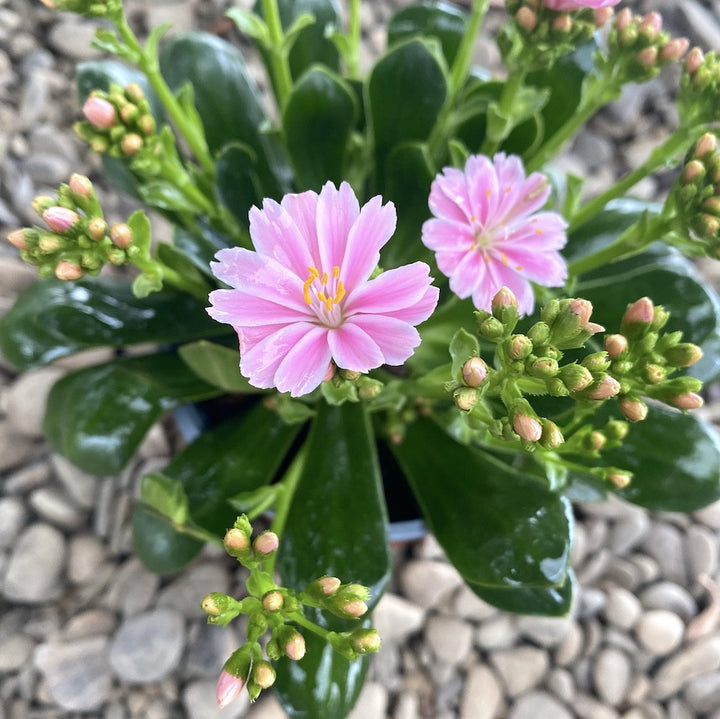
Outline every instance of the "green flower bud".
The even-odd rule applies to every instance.
[[[501,339],[505,333],[505,329],[502,322],[492,316],[482,322],[479,326],[479,334],[484,338],[490,341],[496,341]]]
[[[564,438],[558,426],[553,422],[547,419],[543,419],[541,423],[542,425],[542,433],[539,441],[542,447],[551,450],[555,449],[564,443]]]
[[[664,354],[666,360],[672,367],[687,367],[692,365],[701,359],[703,355],[701,348],[692,343],[680,343],[667,349]]]
[[[620,471],[609,471],[606,476],[607,480],[617,488],[622,489],[628,486],[631,482],[631,476],[629,473]]]
[[[656,364],[649,363],[644,368],[643,374],[646,380],[651,384],[658,384],[666,378],[667,374],[666,370],[662,367]]]
[[[543,357],[536,360],[527,368],[528,372],[531,376],[543,379],[548,379],[553,377],[558,373],[559,369],[557,361],[548,357]]]
[[[606,436],[601,432],[597,430],[593,430],[586,435],[583,442],[586,448],[587,449],[593,452],[599,452],[604,447],[607,442]]]
[[[592,373],[584,366],[573,363],[562,367],[559,369],[559,377],[563,382],[569,391],[574,392],[578,392],[587,388],[593,381]]]
[[[631,422],[636,422],[644,420],[646,418],[648,411],[647,405],[639,398],[631,396],[628,396],[618,399],[618,406],[623,415]]]
[[[250,540],[247,534],[243,531],[235,527],[228,530],[224,537],[223,543],[226,550],[231,556],[238,557],[245,555],[250,551]]]
[[[533,343],[527,335],[519,334],[515,334],[509,339],[507,344],[509,357],[514,360],[524,360],[530,355],[533,349]]]
[[[586,356],[581,362],[581,365],[587,369],[592,373],[596,373],[603,372],[609,368],[610,364],[606,351],[600,351]]]
[[[536,322],[530,329],[527,334],[529,338],[534,346],[544,346],[549,342],[550,336],[550,327],[544,322]]]
[[[379,651],[381,646],[381,640],[377,630],[370,628],[363,628],[354,631],[350,636],[350,642],[352,647],[358,654],[363,655],[371,653],[375,653]]]
[[[462,411],[467,412],[471,410],[476,405],[479,400],[479,396],[478,391],[474,388],[466,386],[462,386],[455,390],[453,394],[453,400],[456,407]]]
[[[603,431],[608,440],[612,442],[620,442],[625,439],[629,431],[629,427],[627,423],[619,420],[609,420],[607,423]]]

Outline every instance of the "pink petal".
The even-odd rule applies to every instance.
[[[208,314],[217,321],[229,324],[235,327],[246,326],[256,326],[270,324],[282,324],[306,320],[312,316],[306,306],[298,308],[281,304],[235,289],[229,290],[216,290],[210,293],[209,297],[212,307],[207,309]]]
[[[412,355],[414,350],[420,343],[420,336],[415,327],[408,323],[393,317],[363,315],[352,318],[348,323],[360,328],[373,340],[380,349],[384,356],[383,364],[396,365],[401,365]]]
[[[344,306],[344,312],[346,316],[358,313],[371,314],[381,314],[413,305],[421,299],[431,281],[428,265],[422,262],[418,262],[386,271],[374,279],[364,283],[350,293]]]
[[[473,295],[473,301],[477,307],[490,311],[491,307],[491,301],[493,297],[501,287],[506,286],[515,294],[518,301],[518,312],[524,316],[532,312],[534,305],[534,294],[530,282],[520,273],[495,258],[486,263],[488,276],[484,283],[481,291]],[[476,296],[479,303],[481,297],[483,304],[476,303]]]
[[[348,322],[335,329],[331,329],[328,334],[328,342],[332,355],[338,367],[353,371],[366,372],[384,363],[384,355],[377,343],[364,331],[354,324]]]
[[[552,287],[562,285],[567,278],[567,267],[564,259],[558,252],[534,252],[529,248],[516,250],[508,249],[507,256],[510,267],[516,269],[520,267],[519,272],[526,277],[542,285]]]
[[[396,214],[394,205],[390,203],[383,205],[381,196],[376,196],[367,202],[362,208],[347,237],[347,244],[341,267],[340,275],[345,283],[346,287],[350,289],[365,281],[376,267],[380,258],[380,248],[384,246],[395,231],[396,223]]]
[[[385,316],[392,317],[414,325],[416,325],[426,320],[431,316],[437,305],[439,294],[439,289],[431,285],[426,290],[425,294],[415,305],[385,313]]]
[[[294,397],[301,396],[310,392],[319,386],[326,374],[331,358],[331,349],[329,345],[329,337],[333,333],[323,326],[305,326],[304,333],[282,359],[277,367],[274,378],[274,385],[281,392],[289,392]]]
[[[433,250],[447,249],[454,250],[470,250],[475,240],[473,231],[467,223],[461,223],[435,218],[431,218],[423,223],[422,230],[422,241],[425,246]]]
[[[478,224],[483,227],[493,224],[498,204],[500,200],[500,192],[495,168],[487,157],[480,155],[476,155],[468,158],[465,169],[472,206],[471,216],[475,218]]]
[[[346,251],[346,247],[350,231],[360,212],[358,201],[350,185],[346,182],[342,182],[338,190],[332,182],[327,182],[321,190],[318,201],[316,221],[320,260],[322,268],[317,268],[322,271],[331,272],[334,266],[341,266]]]
[[[565,232],[567,224],[561,216],[552,212],[542,212],[534,215],[530,218],[523,219],[510,224],[507,231],[507,235],[497,243],[504,249],[514,246],[522,246],[534,252],[543,252],[551,250],[557,250],[565,246],[567,239]]]
[[[321,261],[318,247],[317,226],[317,210],[319,195],[311,190],[306,192],[286,195],[281,199],[281,205],[294,220],[299,232],[307,246],[315,268]]]
[[[465,298],[475,293],[478,284],[486,282],[487,268],[488,263],[480,252],[474,251],[465,253],[455,268],[450,276],[450,288],[459,298]]]
[[[468,222],[473,213],[473,208],[468,193],[467,181],[463,173],[455,168],[448,167],[443,170],[442,174],[437,175],[431,186],[431,190],[428,203],[432,214],[443,219],[459,222]]]

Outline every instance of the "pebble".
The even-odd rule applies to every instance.
[[[80,508],[58,487],[42,487],[33,491],[29,497],[29,505],[41,518],[64,530],[77,530],[84,526],[86,512]]]
[[[379,682],[368,681],[364,684],[356,703],[351,712],[347,715],[346,719],[368,719],[376,717],[380,719],[385,716],[388,703],[387,689]]]
[[[501,686],[498,679],[489,667],[484,664],[477,664],[470,669],[466,678],[460,705],[460,719],[492,719],[497,716],[498,711],[502,705],[503,699]]]
[[[158,598],[158,606],[165,606],[175,608],[187,618],[207,618],[200,606],[200,602],[203,597],[210,592],[228,593],[230,589],[229,577],[227,571],[218,564],[210,563],[202,563],[191,567],[162,589]]]
[[[521,635],[546,648],[552,648],[557,646],[565,639],[569,632],[572,621],[569,617],[548,617],[527,615],[529,616],[519,616],[516,624],[517,628]]]
[[[242,643],[234,624],[223,627],[210,625],[205,622],[194,622],[187,633],[187,647],[183,662],[183,671],[186,677],[217,678],[226,660]]]
[[[159,576],[146,569],[140,560],[134,557],[125,562],[118,570],[106,595],[106,602],[109,607],[120,612],[126,617],[146,610],[154,599],[160,584]],[[197,595],[201,599],[204,594]]]
[[[519,634],[516,624],[513,618],[504,614],[499,614],[498,616],[482,623],[477,629],[475,641],[480,648],[486,650],[504,649],[513,645],[516,641]]]
[[[689,681],[683,691],[683,695],[687,702],[698,712],[708,713],[720,707],[720,672],[715,671],[695,678]]]
[[[537,686],[541,681],[549,666],[549,659],[546,651],[535,647],[522,645],[517,647],[497,651],[493,653],[490,659],[491,663],[498,673],[504,685],[506,694],[511,697],[515,697]]]
[[[459,664],[465,661],[471,650],[473,638],[473,627],[460,619],[445,615],[435,615],[430,617],[425,629],[425,638],[439,662],[446,662],[450,664]]]
[[[142,684],[158,681],[166,677],[178,666],[185,642],[183,616],[174,609],[162,608],[129,617],[121,625],[111,643],[109,659],[113,671],[120,680]]]
[[[677,614],[686,621],[697,614],[697,603],[689,592],[683,587],[668,581],[661,581],[643,590],[639,596],[640,601],[645,609],[666,609]]]
[[[572,715],[560,702],[550,695],[544,692],[530,692],[519,698],[508,715],[508,719],[573,719]]]
[[[399,643],[422,628],[425,616],[425,610],[404,598],[387,591],[378,603],[373,614],[373,622],[385,645]]]
[[[30,455],[34,446],[34,442],[28,437],[17,432],[8,420],[0,419],[0,472],[4,472],[18,465]]]
[[[90,581],[96,576],[96,572],[107,556],[107,551],[104,545],[93,534],[77,534],[72,537],[69,544],[68,569],[68,579],[75,584],[83,584]]]
[[[112,681],[107,665],[108,651],[108,639],[102,635],[85,639],[62,643],[52,642],[40,645],[35,649],[34,664],[43,675],[52,699],[66,711],[91,711],[99,708],[110,696]]]
[[[718,568],[718,539],[715,533],[701,526],[694,525],[687,528],[687,549],[690,577],[697,577],[702,574],[713,575]]]
[[[682,586],[687,583],[687,568],[684,536],[678,528],[666,523],[653,522],[642,546],[645,553],[654,558],[658,563],[665,578]]]
[[[425,609],[433,608],[450,595],[463,581],[456,569],[449,564],[431,560],[414,560],[407,563],[401,570],[399,579],[403,592],[412,602]]]
[[[662,700],[677,692],[689,680],[720,668],[720,636],[714,636],[707,639],[699,641],[682,651],[665,660],[658,670],[654,677],[651,692],[653,697]]]
[[[572,703],[575,693],[575,683],[571,673],[567,669],[555,668],[550,671],[546,680],[547,688],[560,699],[568,704]]]
[[[598,696],[604,703],[614,706],[619,706],[625,697],[631,680],[632,670],[630,661],[624,652],[612,647],[607,647],[600,651],[595,660],[593,667],[593,683]]]
[[[247,715],[247,719],[287,719],[287,715],[273,695],[266,692],[252,707]]]
[[[29,659],[35,646],[35,642],[25,634],[18,632],[1,639],[0,640],[0,675],[17,671],[23,667]]]
[[[70,498],[80,507],[87,509],[94,508],[97,495],[99,482],[98,478],[85,473],[59,454],[53,453],[50,459],[54,474]]]
[[[24,525],[28,514],[24,504],[17,497],[0,497],[0,548],[5,548],[10,547]]]
[[[554,663],[559,666],[564,667],[572,664],[579,655],[582,649],[584,639],[584,635],[580,626],[576,621],[572,621],[569,626],[567,634],[557,648],[554,654]]]
[[[51,601],[57,598],[63,591],[60,579],[66,562],[66,545],[64,537],[52,526],[42,523],[35,523],[24,530],[15,544],[9,559],[2,587],[2,592],[5,598],[11,601],[33,604]]]
[[[681,643],[685,630],[685,626],[681,618],[676,614],[667,610],[652,610],[646,612],[635,627],[635,634],[641,646],[655,656],[664,656],[675,650]]]
[[[605,617],[609,623],[623,630],[630,630],[637,622],[642,612],[642,605],[636,596],[626,589],[622,587],[611,587],[607,592],[607,597],[603,612]]]

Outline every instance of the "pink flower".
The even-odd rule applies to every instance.
[[[577,10],[585,8],[590,8],[595,9],[614,6],[618,4],[621,0],[543,0],[543,4],[550,9],[560,11],[568,11]]]
[[[392,202],[384,205],[378,195],[361,208],[349,184],[343,182],[338,189],[328,181],[319,194],[311,191],[286,195],[280,204],[266,198],[261,209],[253,207],[250,212],[250,233],[256,251],[239,248],[222,249],[212,265],[215,275],[235,289],[213,291],[210,296],[209,314],[218,321],[233,325],[240,338],[240,370],[256,388],[274,387],[293,396],[304,395],[320,385],[333,359],[338,367],[364,373],[383,364],[399,365],[405,362],[421,341],[415,326],[429,317],[437,304],[438,289],[430,285],[429,267],[422,261],[387,271],[369,280],[378,263],[380,250],[395,230],[396,214]]]
[[[536,212],[545,204],[550,192],[545,176],[534,172],[527,178],[520,157],[498,153],[492,160],[482,155],[469,156],[464,171],[454,168],[445,168],[433,181],[428,204],[434,217],[423,223],[422,242],[435,252],[438,268],[449,277],[451,290],[462,299],[470,296],[478,309],[491,310],[492,298],[504,285],[516,295],[520,314],[530,314],[534,306],[534,297],[531,281],[546,286],[561,286],[567,276],[567,267],[558,250],[566,244],[565,220],[555,212]]]

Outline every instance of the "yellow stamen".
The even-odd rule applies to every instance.
[[[325,304],[325,308],[329,314],[332,310],[332,300],[333,299],[329,298],[325,300],[324,299]]]
[[[340,302],[345,295],[345,290],[343,281],[339,281],[336,289],[336,293],[335,297],[333,301],[336,304]]]
[[[329,276],[327,272],[324,272],[320,281],[323,286],[327,285],[327,284],[329,280]]]
[[[536,234],[543,235],[544,233],[542,229],[536,228],[535,231]]]
[[[504,265],[507,266],[509,265],[507,257],[505,254],[506,253],[501,253],[501,259]]]
[[[315,267],[309,266],[308,269],[313,279],[314,279],[320,276],[319,272]]]
[[[340,267],[338,266],[334,266],[332,271],[333,277],[334,279],[338,279],[340,274]]]
[[[489,199],[491,196],[491,190],[488,188],[486,191],[486,199]]]
[[[324,303],[328,300],[327,299],[326,295],[322,292],[318,292],[317,295],[318,299],[322,302]]]
[[[516,265],[515,268],[517,271],[521,271],[525,268],[521,265]]]

